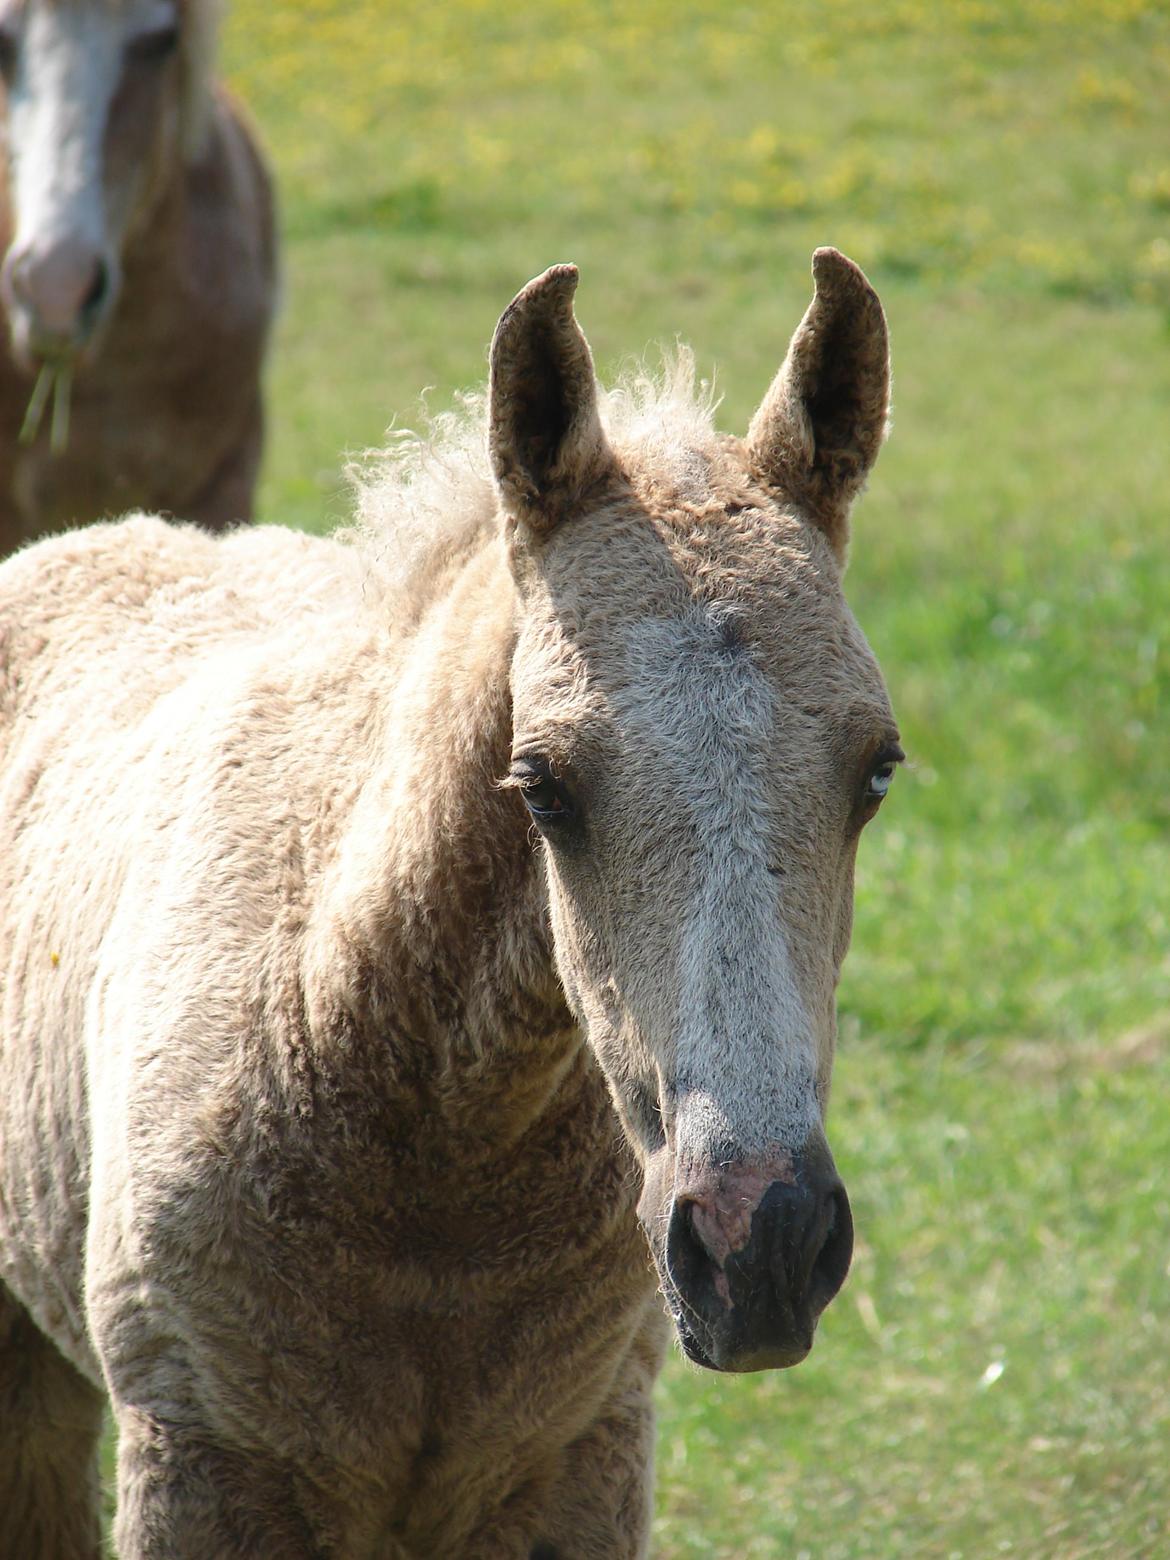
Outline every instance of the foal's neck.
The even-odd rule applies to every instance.
[[[457,1083],[458,1107],[483,1123],[493,1111],[499,1127],[523,1129],[523,1119],[539,1112],[577,1062],[580,1044],[552,968],[542,867],[518,796],[497,786],[508,765],[511,737],[510,665],[514,641],[513,589],[500,544],[493,540],[460,566],[449,588],[439,592],[406,641],[388,646],[394,663],[378,697],[389,709],[376,739],[377,755],[354,802],[330,887],[326,939],[319,949],[346,1021],[334,1044],[359,1043],[362,1029],[388,1056],[393,1082],[407,1079],[432,1110],[453,1107],[449,1085]]]

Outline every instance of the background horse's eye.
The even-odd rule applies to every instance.
[[[177,48],[179,34],[177,28],[172,26],[149,31],[131,39],[126,48],[126,57],[133,62],[146,64],[159,63],[171,56]]]
[[[866,790],[866,800],[881,800],[887,793],[895,775],[897,766],[895,761],[887,760],[877,766],[870,776]]]
[[[16,35],[6,30],[0,30],[0,78],[6,83],[11,84],[16,74],[18,59],[18,41]]]

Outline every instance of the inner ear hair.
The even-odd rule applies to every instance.
[[[828,538],[840,563],[845,561],[850,507],[869,474],[886,433],[889,402],[889,349],[885,318],[878,296],[858,267],[833,248],[820,248],[813,254],[814,298],[791,341],[785,361],[750,425],[746,443],[756,475],[788,500],[796,502]]]
[[[493,470],[504,511],[540,534],[548,532],[578,507],[614,461],[601,428],[595,372],[589,346],[575,319],[572,304],[579,276],[575,266],[558,264],[530,282],[511,303],[497,325],[490,356],[489,441]]]
[[[512,414],[516,430],[518,463],[529,479],[532,499],[547,487],[561,447],[571,423],[571,415],[557,359],[556,344],[549,329],[534,329],[527,344],[527,363],[513,390]]]

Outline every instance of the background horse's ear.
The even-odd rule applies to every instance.
[[[880,301],[861,270],[834,248],[820,248],[813,255],[814,298],[791,341],[786,359],[751,423],[747,438],[748,454],[757,476],[798,504],[826,534],[840,562],[845,562],[850,504],[863,485],[885,435],[889,400],[889,354],[886,324]]]
[[[489,443],[494,474],[506,512],[539,533],[546,533],[571,513],[614,462],[600,424],[594,368],[588,344],[573,315],[572,302],[579,275],[575,266],[558,264],[530,282],[511,303],[499,321],[490,352]]]

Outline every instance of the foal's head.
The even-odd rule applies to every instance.
[[[120,259],[126,239],[150,214],[154,197],[184,150],[193,151],[201,127],[204,81],[211,45],[213,0],[0,0],[0,79],[13,233],[0,281],[15,350],[25,362],[72,359],[94,341],[113,308],[120,284]]]
[[[569,1002],[601,1064],[645,1176],[640,1212],[684,1349],[701,1364],[739,1371],[796,1363],[809,1351],[817,1318],[843,1282],[852,1254],[852,1216],[823,1131],[835,1037],[834,992],[850,936],[855,848],[903,757],[881,674],[840,592],[850,507],[883,441],[888,401],[888,346],[881,304],[860,271],[834,250],[814,256],[815,296],[746,438],[688,437],[669,421],[612,439],[604,430],[589,350],[571,312],[576,270],[557,266],[525,287],[501,319],[492,349],[490,442],[520,606],[513,670],[514,736],[510,777],[541,836],[556,962]]]

